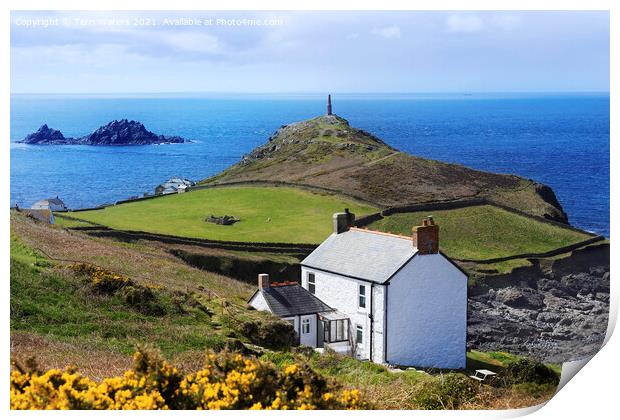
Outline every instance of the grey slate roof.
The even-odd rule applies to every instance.
[[[384,283],[404,265],[417,253],[417,248],[413,247],[412,238],[353,228],[348,231],[338,234],[332,234],[307,257],[302,261],[301,265],[346,276],[378,283]]]
[[[63,201],[58,198],[48,198],[46,199],[40,200],[35,203],[35,205],[58,205],[63,206],[65,205]]]
[[[49,204],[60,205],[65,205],[63,201],[56,197],[57,198],[49,198],[46,200]]]
[[[307,290],[298,284],[292,284],[288,285],[274,286],[257,292],[262,293],[272,313],[281,317],[309,314],[331,311],[334,309],[327,305]]]

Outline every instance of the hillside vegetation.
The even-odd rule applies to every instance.
[[[392,206],[414,203],[479,197],[487,198],[534,215],[549,217],[566,223],[567,218],[551,189],[534,181],[511,175],[503,175],[474,170],[463,166],[425,159],[400,152],[368,132],[351,127],[345,119],[334,115],[320,117],[284,126],[271,136],[265,144],[252,151],[239,162],[221,173],[202,182],[207,184],[254,180],[281,181],[306,184],[333,189],[374,202],[382,206]]]
[[[72,213],[68,216],[118,229],[147,232],[187,237],[227,241],[250,242],[320,243],[328,236],[332,228],[332,214],[347,208],[359,215],[377,212],[376,208],[342,197],[315,193],[295,188],[246,186],[242,187],[214,188],[160,197],[154,199],[122,204],[100,210]],[[219,216],[230,215],[240,219],[237,223],[227,226],[206,222],[205,218],[211,215]]]
[[[585,240],[592,237],[583,233],[541,222],[489,205],[482,205],[455,209],[426,212],[397,213],[372,223],[367,228],[410,236],[412,227],[419,225],[424,218],[432,213],[433,217],[440,228],[440,249],[451,257],[457,259],[489,259],[527,253],[542,253]]]
[[[292,408],[304,403],[326,408],[345,406],[357,407],[357,401],[366,401],[374,408],[511,408],[537,404],[549,399],[555,388],[554,382],[529,385],[529,379],[520,379],[525,385],[508,382],[480,387],[469,379],[466,372],[446,373],[409,370],[392,372],[382,366],[332,354],[307,354],[307,349],[290,349],[290,324],[276,320],[268,314],[247,309],[244,303],[256,288],[228,277],[193,268],[168,253],[165,248],[149,242],[126,243],[92,237],[57,226],[51,226],[11,212],[11,355],[18,363],[13,366],[11,390],[14,408],[184,408],[228,406],[246,409],[246,403],[278,407],[286,400],[276,392],[295,388],[281,385],[291,378],[298,384],[315,384],[308,394],[285,397]],[[244,352],[243,360],[226,352],[206,362],[215,367],[195,385],[223,393],[204,395],[191,386],[189,400],[178,400],[173,396],[183,380],[189,385],[205,367],[205,356],[208,351],[219,351],[226,348]],[[487,367],[500,372],[512,361],[521,359],[506,354],[469,352],[469,369]],[[245,394],[247,390],[264,390],[264,397],[239,401],[227,399],[222,390],[222,383]],[[132,360],[132,352],[145,346],[161,350],[169,364],[165,365],[145,353],[139,353],[136,365]],[[255,366],[268,376],[239,382],[239,368]],[[352,387],[361,390],[359,397],[343,391]],[[328,392],[332,393],[335,401],[318,400]],[[118,389],[123,389],[124,398],[116,398]],[[260,362],[247,354],[260,355]],[[28,360],[34,357],[39,367]],[[148,377],[148,386],[140,381]]]

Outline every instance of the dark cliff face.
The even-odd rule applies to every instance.
[[[539,183],[535,183],[535,191],[544,201],[548,203],[553,207],[549,209],[549,212],[543,214],[543,218],[544,217],[551,220],[561,221],[560,222],[568,224],[568,216],[563,210],[553,190],[549,186]]]
[[[40,145],[65,145],[69,144],[82,145],[143,145],[167,143],[182,143],[186,141],[182,138],[177,136],[169,137],[162,135],[158,135],[146,129],[142,123],[136,121],[124,119],[113,121],[99,128],[92,133],[86,136],[78,138],[65,138],[61,132],[55,129],[51,129],[45,124],[35,133],[28,135],[22,142],[27,144]]]

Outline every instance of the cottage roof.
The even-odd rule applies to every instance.
[[[177,192],[178,188],[175,186],[167,186],[169,187],[165,187],[161,192],[162,194],[175,193]]]
[[[46,200],[51,204],[56,205],[64,205],[64,202],[60,199],[57,197],[55,198],[50,198]]]
[[[272,313],[280,317],[284,317],[332,311],[334,310],[307,290],[296,283],[287,283],[282,285],[274,284],[267,288],[258,290],[257,293],[261,293],[265,299]]]
[[[332,234],[307,257],[302,261],[300,265],[350,277],[378,283],[385,283],[419,251],[413,245],[412,238],[362,229],[352,228],[350,230],[339,234]]]
[[[63,201],[56,197],[57,198],[49,198],[37,201],[35,204],[38,205],[58,205],[63,206],[65,205]]]

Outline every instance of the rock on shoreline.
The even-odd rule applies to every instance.
[[[608,325],[610,284],[609,269],[609,245],[598,245],[575,251],[565,258],[551,261],[532,260],[533,266],[514,270],[512,274],[488,277],[485,281],[486,285],[475,287],[470,290],[468,309],[468,343],[470,347],[486,351],[502,350],[553,363],[582,359],[596,353],[602,345]]]
[[[122,119],[124,120],[115,120],[105,125],[100,127],[89,135],[77,138],[66,137],[58,130],[50,128],[45,124],[40,127],[36,132],[25,137],[20,143],[35,145],[104,145],[108,146],[119,145],[143,145],[177,143],[188,142],[179,136],[170,136],[158,135],[146,129],[142,123],[132,120]]]

